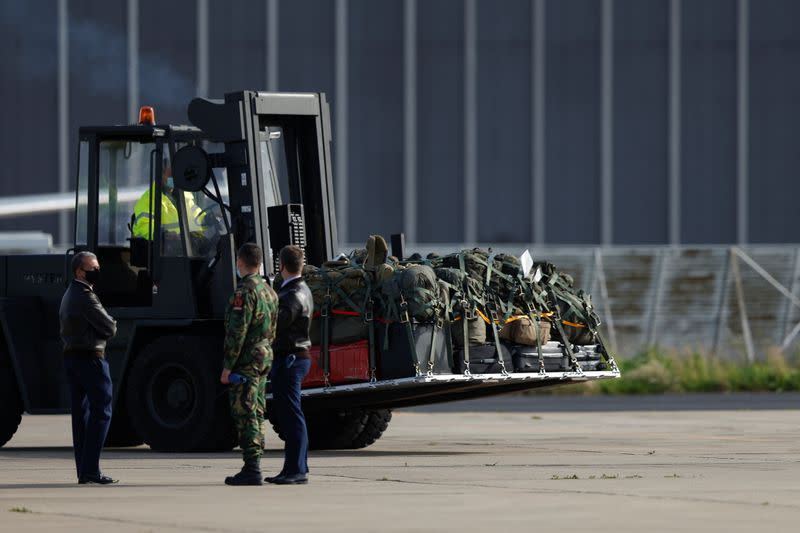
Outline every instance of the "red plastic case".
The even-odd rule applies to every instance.
[[[341,384],[363,382],[369,381],[370,377],[369,360],[369,348],[367,339],[351,343],[338,345],[329,345],[330,361],[330,370],[329,383],[334,384]],[[323,386],[324,380],[321,362],[321,346],[315,345],[310,348],[311,367],[309,372],[302,383],[302,387],[307,388]]]

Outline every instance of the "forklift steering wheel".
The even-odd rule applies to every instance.
[[[194,220],[197,225],[208,227],[212,225],[205,222],[206,215],[210,213],[215,207],[219,207],[218,204],[213,203],[200,210],[200,212],[195,215]],[[216,226],[219,226],[219,222],[218,217],[212,215],[215,221],[217,221]]]

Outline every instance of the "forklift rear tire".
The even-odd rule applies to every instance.
[[[306,419],[309,441],[309,448],[316,450],[330,450],[359,449],[367,447],[379,439],[388,426],[392,416],[390,409],[365,409],[355,408],[353,409],[331,410],[313,412],[306,415]],[[276,433],[283,441],[284,437],[279,422],[274,416],[270,420]]]
[[[127,404],[133,426],[144,442],[154,450],[166,452],[211,451],[231,450],[237,442],[229,410],[227,391],[218,381],[222,368],[221,339],[210,337],[182,336],[160,337],[145,347],[135,360],[130,371],[126,393]]]
[[[21,418],[23,407],[13,370],[8,366],[3,366],[2,353],[0,353],[0,447],[4,445],[13,437],[21,422]]]

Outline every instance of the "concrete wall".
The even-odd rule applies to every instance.
[[[379,0],[172,0],[168,2],[149,0],[0,0],[0,98],[3,103],[0,196],[69,190],[74,184],[78,125],[130,122],[141,104],[154,105],[159,122],[186,122],[185,105],[194,94],[217,96],[241,88],[326,92],[333,103],[335,175],[341,195],[337,200],[343,242],[361,242],[369,233],[406,231],[410,242],[492,242],[581,245],[611,244],[798,243],[800,181],[796,177],[800,131],[800,3],[790,0]],[[60,241],[69,240],[70,219],[50,215],[0,221],[0,230],[45,229]]]

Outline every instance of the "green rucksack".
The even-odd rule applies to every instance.
[[[432,266],[450,268],[460,270],[464,272],[471,278],[481,284],[485,281],[488,263],[489,252],[478,248],[470,250],[463,250],[457,253],[450,254],[440,257],[430,259]]]
[[[391,320],[401,322],[412,320],[428,323],[443,319],[444,311],[444,304],[439,283],[433,269],[426,265],[412,264],[399,266],[386,281],[380,284],[379,295],[383,317]]]
[[[547,292],[549,308],[556,314],[552,317],[554,337],[575,345],[586,345],[593,344],[599,341],[598,329],[601,323],[592,303],[591,296],[583,291],[574,288],[574,279],[569,275],[559,271],[551,262],[536,263],[535,268],[540,268],[543,276],[541,282]]]
[[[460,348],[464,346],[465,332],[461,321],[465,320],[467,325],[466,332],[467,343],[471,345],[481,345],[486,343],[486,324],[478,315],[476,311],[483,308],[484,294],[483,287],[475,280],[459,269],[441,267],[434,270],[439,280],[443,283],[449,294],[448,319],[451,323],[452,338],[455,346]]]
[[[310,289],[317,309],[342,310],[364,313],[369,300],[372,285],[369,274],[360,266],[354,266],[349,261],[344,260],[340,261],[329,261],[319,268],[310,267],[304,270],[304,278]]]
[[[351,342],[369,337],[367,317],[371,316],[372,286],[371,276],[360,266],[355,266],[346,260],[326,262],[321,268],[307,267],[304,271],[304,278],[311,292],[318,315],[311,323],[310,336],[312,344],[321,344],[325,342],[339,344]]]

